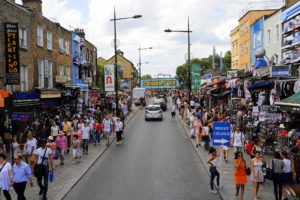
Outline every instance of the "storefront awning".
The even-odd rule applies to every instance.
[[[275,102],[275,105],[282,106],[298,107],[300,108],[300,92],[297,93],[279,102]]]

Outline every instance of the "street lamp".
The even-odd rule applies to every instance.
[[[190,44],[191,46],[190,39],[190,34],[192,31],[190,30],[189,21],[189,16],[188,18],[188,29],[186,30],[174,30],[168,29],[164,30],[164,32],[169,33],[174,32],[178,32],[187,33],[188,35],[188,87],[189,93],[188,91],[189,96],[188,97],[190,102],[191,85],[191,63],[190,56],[191,58],[190,49]]]
[[[116,101],[116,113],[117,117],[119,115],[118,94],[118,78],[117,61],[117,34],[116,25],[116,21],[120,20],[129,19],[135,19],[140,18],[143,16],[141,15],[135,15],[131,17],[117,18],[116,19],[116,15],[115,6],[114,7],[114,18],[109,20],[114,22],[114,50],[115,60],[114,62],[115,68],[114,72],[115,76],[115,83]]]
[[[139,49],[139,64],[138,62],[139,68],[139,83],[140,87],[142,87],[141,80],[142,75],[141,74],[141,65],[144,63],[141,63],[141,52],[142,50],[146,50],[153,49],[153,47],[143,48],[139,47],[138,51]]]

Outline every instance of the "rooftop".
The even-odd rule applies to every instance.
[[[239,19],[243,18],[248,12],[253,11],[273,10],[279,9],[283,7],[285,4],[285,0],[271,0],[269,1],[254,1],[247,4],[244,9],[240,11],[239,15]]]

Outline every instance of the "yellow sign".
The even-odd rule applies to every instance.
[[[148,88],[174,88],[178,86],[178,83],[176,79],[165,79],[167,80],[159,79],[156,79],[152,80],[142,80],[142,83],[143,87]]]

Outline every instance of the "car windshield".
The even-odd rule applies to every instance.
[[[152,111],[159,111],[161,109],[159,107],[155,106],[150,106],[152,107],[147,107],[147,110]]]

